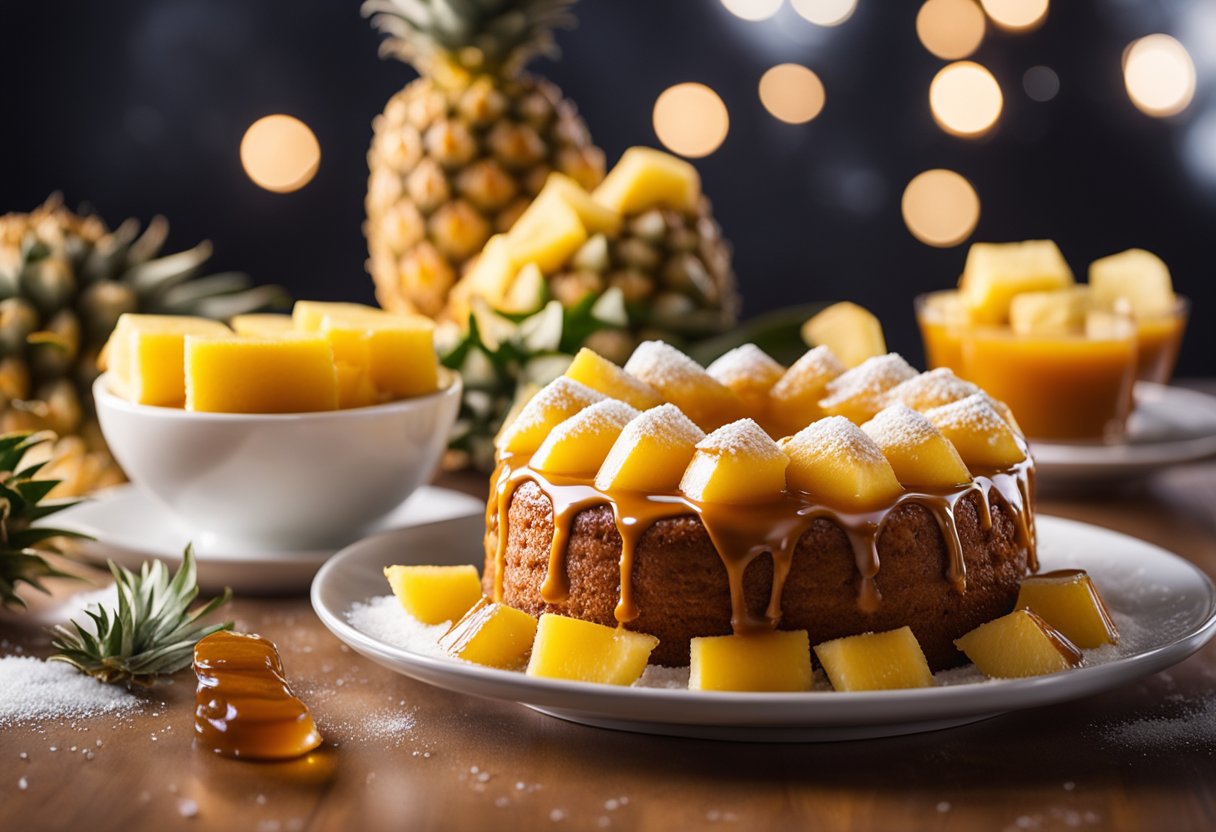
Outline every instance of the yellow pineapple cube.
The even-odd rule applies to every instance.
[[[646,411],[626,425],[610,450],[595,478],[595,486],[602,491],[643,491],[666,492],[676,488],[695,453],[697,445],[706,435],[674,405],[667,403]]]
[[[540,617],[526,673],[531,676],[618,685],[630,685],[642,675],[658,639],[650,635],[602,625],[546,612]]]
[[[362,319],[390,314],[378,308],[362,304],[342,302],[328,302],[301,300],[294,303],[291,317],[296,330],[307,333],[316,333],[321,331],[322,323],[325,318],[350,320],[355,318]]]
[[[185,339],[187,335],[231,336],[232,331],[223,323],[203,318],[167,315],[143,315],[126,313],[120,316],[105,348],[105,368],[110,372],[110,385],[113,392],[136,403],[170,407],[182,407],[186,399],[185,368]]]
[[[338,407],[337,375],[329,343],[319,336],[274,340],[256,338],[189,335],[185,342],[185,406],[187,410],[203,412],[250,413],[286,413],[334,410]]]
[[[596,201],[589,192],[568,175],[553,171],[548,177],[536,199],[546,198],[551,195],[556,195],[573,208],[578,215],[589,235],[598,233],[614,236],[618,233],[622,222],[620,213]]]
[[[887,404],[887,393],[903,382],[916,376],[917,372],[898,354],[890,353],[868,359],[829,382],[825,389],[825,396],[819,401],[819,406],[826,415],[844,416],[856,424],[860,424],[870,419]]]
[[[394,398],[421,395],[433,392],[438,388],[438,360],[434,345],[434,325],[430,320],[419,316],[382,313],[374,316],[346,318],[328,315],[322,318],[320,330],[331,344],[335,361],[365,367],[370,381],[378,391]]]
[[[935,488],[948,488],[972,481],[971,475],[956,449],[927,417],[901,404],[895,404],[887,407],[860,428],[872,438],[887,459],[902,485]]]
[[[466,323],[470,312],[472,299],[476,297],[484,298],[494,307],[501,307],[519,269],[511,260],[506,234],[496,234],[489,239],[479,255],[474,260],[452,290],[450,298],[452,318],[462,325]]]
[[[785,473],[789,489],[801,491],[831,506],[848,510],[866,510],[889,504],[903,491],[891,465],[871,438],[858,427],[843,417],[835,416],[814,422],[793,436],[782,440],[781,448],[791,461]]]
[[[823,415],[818,403],[824,394],[828,383],[845,372],[845,367],[827,346],[819,346],[810,350],[795,362],[773,386],[769,394],[770,401],[768,407],[769,420],[774,436],[792,435]]]
[[[638,346],[625,365],[624,371],[648,384],[659,392],[667,401],[672,403],[704,430],[711,430],[743,417],[746,413],[743,404],[731,390],[714,379],[693,359],[662,341],[646,341]]]
[[[1011,302],[1014,296],[1026,292],[1046,290],[1066,289],[1074,284],[1073,274],[1055,243],[1049,240],[1031,240],[1011,243],[975,243],[970,247],[959,286],[961,299],[971,321],[975,323],[1000,325],[1008,323]]]
[[[1012,297],[1009,314],[1011,327],[1015,334],[1023,336],[1047,335],[1053,336],[1080,332],[1084,328],[1087,314],[1092,304],[1090,288],[1086,286],[1074,286],[1064,289],[1020,293]]]
[[[1024,460],[1025,454],[1008,422],[1000,414],[989,397],[981,392],[925,412],[926,418],[935,425],[957,450],[962,459],[969,467],[992,468],[1007,468]]]
[[[648,147],[631,147],[624,152],[618,162],[608,173],[593,194],[596,201],[620,214],[638,213],[657,206],[667,207],[690,214],[696,211],[701,198],[701,185],[699,173],[691,163],[670,154]]]
[[[472,663],[509,670],[520,670],[524,667],[536,633],[537,621],[533,616],[504,604],[481,598],[438,640],[438,645],[450,654]]]
[[[566,371],[566,376],[606,395],[624,402],[640,410],[645,410],[657,406],[664,401],[656,390],[641,380],[635,378],[613,363],[588,348],[582,347]]]
[[[422,623],[431,625],[460,620],[482,597],[481,582],[476,569],[473,565],[440,566],[432,565],[392,565],[384,568],[383,572],[393,592],[406,612]]]
[[[1016,678],[1034,676],[1062,671],[1081,664],[1082,655],[1078,648],[1039,616],[1029,610],[1020,609],[979,626],[953,642],[985,675],[994,678]]]
[[[379,402],[379,394],[372,382],[365,365],[354,365],[336,361],[335,367],[338,392],[338,407],[343,409],[369,406]]]
[[[856,367],[867,359],[884,355],[887,351],[883,330],[878,319],[865,308],[850,302],[839,302],[824,309],[806,321],[800,331],[804,341],[813,346],[828,346],[847,368]]]
[[[806,630],[693,638],[690,642],[690,670],[689,689],[721,691],[806,691],[811,689],[812,672],[808,634]]]
[[[920,412],[965,398],[981,391],[977,385],[957,377],[951,369],[942,367],[927,372],[921,373],[905,381],[888,391],[886,399],[890,404],[898,403]]]
[[[790,461],[774,441],[753,420],[745,418],[724,426],[712,432],[696,445],[696,451],[680,482],[680,491],[691,500],[711,503],[744,504],[775,501],[785,489],[785,471]]]
[[[636,409],[618,400],[606,399],[589,406],[562,422],[551,432],[533,455],[529,464],[533,469],[549,474],[593,476],[599,469],[624,427],[640,414]]]
[[[515,454],[531,454],[537,449],[556,426],[585,408],[606,398],[602,394],[568,378],[561,376],[537,392],[521,409],[514,419],[505,423],[496,440],[496,445],[500,450]]]
[[[814,652],[835,690],[842,691],[890,690],[934,686],[933,676],[918,642],[911,629],[905,626],[894,630],[876,633],[866,633],[832,640],[815,646]]]
[[[495,304],[495,308],[503,312],[515,314],[526,314],[535,312],[543,307],[549,295],[547,282],[539,267],[534,263],[528,263],[516,272],[500,302]]]
[[[1107,310],[1116,310],[1120,301],[1128,304],[1131,313],[1137,316],[1150,316],[1166,314],[1173,310],[1176,302],[1169,269],[1159,257],[1143,249],[1130,249],[1095,261],[1089,266],[1089,282],[1096,303]]]
[[[1028,609],[1038,615],[1079,648],[1094,648],[1119,642],[1117,630],[1106,606],[1091,578],[1084,570],[1070,569],[1030,576],[1023,580],[1016,604],[1017,609]]]
[[[786,372],[785,368],[773,359],[754,344],[748,343],[729,351],[710,364],[705,370],[710,376],[734,392],[741,401],[749,414],[763,422],[768,408],[770,391]]]
[[[550,194],[544,199],[534,200],[507,233],[507,253],[514,265],[519,266],[534,262],[546,275],[556,271],[588,240],[588,233],[577,211],[556,194]]]
[[[254,313],[234,316],[229,322],[232,329],[239,335],[250,337],[275,338],[296,332],[293,317],[285,314],[271,313]]]

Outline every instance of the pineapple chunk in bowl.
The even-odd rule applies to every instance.
[[[206,552],[285,551],[336,547],[350,543],[394,510],[435,472],[457,414],[462,390],[459,376],[440,369],[439,389],[432,393],[363,407],[300,413],[212,413],[134,403],[114,393],[109,372],[98,377],[93,388],[101,428],[114,455],[135,486],[164,506],[191,535],[195,545]]]

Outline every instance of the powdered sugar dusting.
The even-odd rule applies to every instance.
[[[744,388],[770,388],[785,374],[785,368],[753,343],[748,343],[729,351],[710,364],[706,371],[709,375],[721,383],[733,389]]]
[[[771,394],[774,398],[783,399],[797,398],[805,393],[819,393],[830,381],[845,373],[845,367],[826,345],[822,345],[809,350],[791,366],[772,388]]]
[[[0,728],[31,720],[74,717],[81,718],[132,712],[142,707],[141,700],[121,687],[102,683],[65,663],[48,661],[28,656],[9,656],[0,659]]]
[[[820,405],[827,411],[848,403],[853,403],[875,412],[881,409],[886,392],[918,374],[899,354],[889,353],[882,356],[873,357],[829,382],[826,388],[826,395]]]
[[[622,444],[628,447],[635,445],[638,439],[645,436],[669,446],[678,446],[694,445],[705,438],[705,433],[674,404],[666,403],[657,407],[649,409],[625,426],[618,444]]]
[[[885,408],[860,428],[881,448],[911,448],[923,445],[941,436],[940,431],[925,416],[902,404],[894,404]]]
[[[558,425],[545,441],[545,445],[598,432],[606,428],[621,429],[632,420],[640,415],[638,410],[623,402],[615,399],[608,399],[592,404]]]
[[[923,411],[962,399],[981,391],[979,387],[972,383],[958,377],[948,368],[938,368],[921,374],[900,383],[888,392],[887,401],[891,403],[901,403],[915,410]]]
[[[714,431],[696,444],[697,450],[719,455],[741,456],[750,459],[762,460],[776,458],[782,455],[780,448],[756,422],[749,418],[744,418],[723,426]]]
[[[942,406],[930,409],[923,415],[942,431],[957,431],[997,437],[1002,435],[1009,430],[1008,425],[994,407],[991,398],[981,392]]]
[[[876,443],[856,425],[843,416],[831,416],[814,422],[793,436],[786,439],[782,448],[792,459],[797,455],[806,455],[820,458],[824,457],[855,460],[862,463],[881,464],[887,461]]]
[[[584,408],[606,398],[603,394],[564,376],[559,377],[536,393],[511,424],[500,436],[500,447],[508,446],[513,438],[543,426],[556,414],[561,419],[568,418]]]
[[[706,376],[705,370],[696,361],[677,349],[662,341],[646,341],[638,345],[624,367],[624,371],[653,386],[666,394],[667,389],[674,385],[687,383],[690,379],[700,379]]]

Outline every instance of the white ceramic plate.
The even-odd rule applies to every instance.
[[[1175,664],[1198,649],[1216,632],[1216,590],[1207,576],[1182,558],[1135,538],[1077,522],[1038,516],[1042,568],[1080,567],[1089,570],[1115,614],[1131,623],[1120,648],[1106,648],[1108,660],[1062,673],[1027,679],[976,682],[928,689],[851,693],[708,693],[683,690],[613,686],[547,680],[405,650],[362,632],[348,623],[347,615],[354,605],[387,594],[381,568],[390,563],[482,563],[482,518],[465,518],[374,536],[344,549],[320,570],[312,586],[312,605],[326,626],[356,651],[399,673],[449,690],[477,696],[519,702],[545,714],[593,726],[666,735],[750,741],[826,741],[900,735],[962,725],[1005,712],[1078,698],[1122,685]]]
[[[129,568],[136,568],[147,558],[157,558],[173,566],[180,562],[184,547],[192,540],[190,531],[181,527],[166,511],[130,484],[110,488],[79,504],[47,518],[47,524],[96,538],[80,544],[85,557],[104,563],[107,558]],[[212,551],[196,547],[199,584],[209,590],[229,586],[238,592],[256,594],[285,594],[305,591],[319,567],[336,552],[336,548],[305,551],[264,552]],[[382,531],[459,517],[484,518],[485,501],[448,489],[424,485],[377,525]]]
[[[1117,479],[1146,474],[1163,467],[1200,460],[1216,455],[1216,398],[1196,391],[1139,381],[1135,387],[1136,408],[1129,421],[1127,441],[1116,444],[1074,444],[1040,441],[1032,442],[1038,481],[1046,484],[1102,479]]]

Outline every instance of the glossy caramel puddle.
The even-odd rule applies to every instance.
[[[301,756],[318,747],[322,741],[307,706],[293,695],[286,680],[280,657],[274,644],[261,636],[220,631],[198,642],[194,651],[194,669],[198,679],[196,697],[195,730],[201,744],[224,756],[264,760],[288,759]]]

